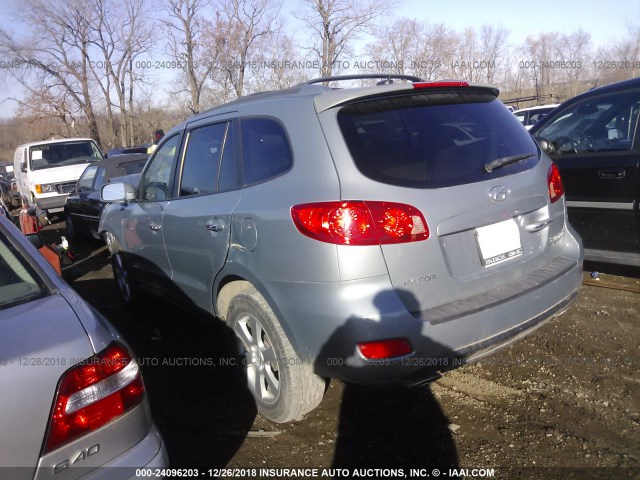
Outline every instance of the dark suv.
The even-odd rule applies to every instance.
[[[638,125],[638,114],[640,107],[640,77],[590,90],[565,102],[533,127],[530,132],[544,147],[560,168],[565,188],[570,222],[582,236],[585,248],[585,258],[590,260],[640,266],[640,225],[639,202],[640,187],[638,175],[640,152]]]
[[[167,133],[146,165],[137,188],[120,182],[102,187],[103,200],[113,202],[104,209],[99,228],[112,253],[114,274],[123,301],[133,304],[142,289],[222,318],[235,333],[247,368],[247,379],[261,413],[277,422],[291,420],[315,407],[323,396],[326,377],[362,383],[400,382],[411,386],[434,379],[438,372],[486,354],[518,338],[566,309],[578,292],[582,273],[582,249],[580,241],[566,221],[563,188],[558,170],[513,115],[499,102],[497,89],[460,82],[382,84],[359,88],[334,89],[313,82],[281,91],[253,95],[194,116]]]

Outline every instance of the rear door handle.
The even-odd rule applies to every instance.
[[[624,178],[626,173],[625,170],[617,169],[613,170],[599,170],[598,173],[599,178],[604,179],[620,179]]]
[[[148,225],[148,228],[153,231],[156,232],[160,230],[161,229],[161,225],[156,224],[152,223],[153,224]]]

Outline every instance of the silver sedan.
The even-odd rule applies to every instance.
[[[4,479],[79,478],[106,478],[115,479],[135,477],[137,467],[163,468],[169,463],[161,436],[152,420],[140,368],[133,354],[119,334],[101,315],[79,297],[59,276],[15,226],[4,217],[0,216],[0,410],[0,465]]]

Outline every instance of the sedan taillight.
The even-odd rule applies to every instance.
[[[118,342],[113,342],[103,351],[68,370],[60,379],[49,423],[45,444],[44,453],[49,452],[79,437],[97,429],[128,411],[141,402],[144,395],[144,387],[139,365],[129,350]]]

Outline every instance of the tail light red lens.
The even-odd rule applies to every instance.
[[[417,208],[404,204],[392,202],[362,201],[343,201],[341,202],[326,202],[295,205],[291,210],[292,219],[300,232],[308,237],[324,242],[342,245],[373,245],[403,243],[425,240],[429,237],[429,230],[424,216]]]
[[[552,164],[548,171],[547,178],[547,182],[549,193],[550,200],[552,204],[558,201],[564,194],[564,189],[561,178],[559,170],[556,164],[552,162]]]
[[[470,85],[466,82],[462,81],[443,81],[441,82],[423,82],[413,83],[414,89],[431,88],[448,87],[467,87]]]
[[[378,341],[359,343],[358,348],[363,356],[368,359],[384,359],[403,356],[410,354],[412,351],[412,347],[408,340],[402,338],[397,339],[390,339]]]
[[[101,352],[68,370],[60,380],[49,424],[44,452],[49,452],[73,440],[97,429],[141,403],[144,395],[144,386],[139,366],[131,353],[120,343],[114,342]]]

